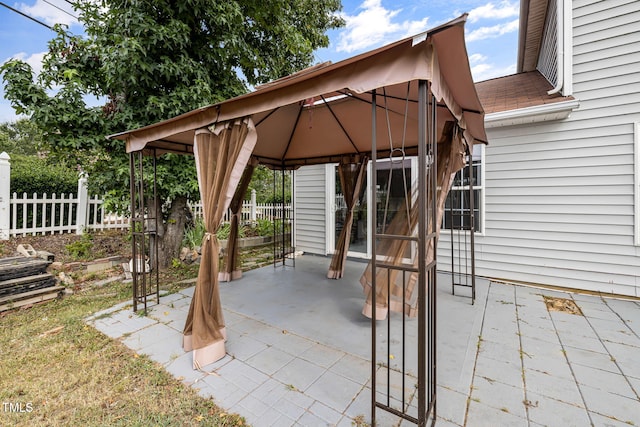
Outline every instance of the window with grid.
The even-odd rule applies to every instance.
[[[449,230],[453,228],[455,230],[469,230],[471,225],[471,197],[473,201],[474,225],[474,232],[478,233],[482,233],[483,197],[483,166],[482,162],[483,156],[484,146],[480,144],[473,146],[471,174],[467,165],[455,175],[453,183],[446,201],[442,228]],[[470,183],[473,187],[473,195],[469,195]]]

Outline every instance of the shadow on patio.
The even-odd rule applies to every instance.
[[[182,352],[182,330],[194,288],[161,297],[160,304],[152,307],[147,317],[134,316],[128,303],[94,315],[87,321],[108,335],[164,365],[167,370],[227,410],[241,414],[254,426],[350,426],[370,421],[371,334],[370,321],[361,314],[364,297],[358,279],[367,264],[349,261],[342,280],[326,279],[329,258],[302,256],[296,260],[296,268],[267,267],[247,272],[242,279],[220,285],[228,336],[226,357],[200,371],[193,370],[191,354]],[[640,425],[640,364],[636,363],[640,348],[640,304],[636,302],[501,284],[479,279],[475,306],[468,297],[451,295],[449,275],[438,275],[437,396],[437,426],[443,426]],[[569,299],[576,303],[582,314],[548,310],[543,296]],[[399,425],[395,417],[377,410],[377,424],[383,426]],[[406,321],[408,342],[415,342],[416,320]],[[380,337],[379,348],[386,352],[386,343]],[[412,384],[405,386],[407,393],[416,393]],[[400,316],[392,313],[393,322],[399,322]],[[391,357],[391,366],[400,358]]]

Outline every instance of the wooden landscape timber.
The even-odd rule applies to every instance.
[[[46,271],[51,262],[47,260],[33,257],[18,256],[12,257],[0,258],[0,312],[33,304],[57,298],[63,290],[64,286],[57,286],[57,282],[54,276]]]
[[[65,288],[62,286],[55,286],[46,288],[0,298],[0,312],[30,305],[54,299],[59,297]]]
[[[17,278],[45,273],[47,268],[52,262],[43,259],[20,256],[0,258],[0,282]]]

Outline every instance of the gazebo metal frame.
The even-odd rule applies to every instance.
[[[134,311],[141,303],[146,310],[148,296],[159,298],[157,261],[159,213],[155,183],[155,158],[167,152],[190,154],[206,139],[213,140],[226,134],[225,127],[238,125],[248,131],[252,141],[246,154],[275,169],[294,169],[302,165],[337,162],[347,156],[368,155],[372,162],[371,199],[376,204],[377,159],[381,156],[393,157],[395,148],[386,141],[377,120],[382,111],[392,111],[393,117],[386,127],[399,126],[409,118],[408,144],[402,155],[416,155],[418,159],[418,179],[416,232],[410,227],[405,235],[378,233],[375,219],[371,227],[372,346],[371,372],[372,376],[371,421],[375,425],[378,410],[387,412],[422,427],[436,422],[436,269],[438,230],[442,212],[436,195],[440,188],[449,190],[447,178],[438,175],[438,139],[453,127],[458,138],[463,137],[467,146],[487,140],[483,124],[484,114],[473,85],[464,44],[464,23],[466,15],[427,32],[335,64],[322,64],[268,84],[252,93],[193,111],[157,124],[111,136],[126,141],[131,162],[132,249],[134,260],[148,256],[152,266],[148,272],[143,263],[133,262],[134,290]],[[410,274],[417,285],[417,315],[418,329],[415,372],[409,365],[405,350],[411,345],[405,333],[406,313],[388,313],[386,325],[387,354],[382,361],[378,354],[378,334],[385,326],[376,320],[377,300],[377,272],[399,274],[404,280]],[[414,265],[389,261],[377,255],[376,244],[384,241],[407,242],[417,248],[417,260]],[[402,378],[402,395],[399,399],[391,393],[391,356],[389,343],[399,335],[392,331],[392,316],[401,316],[401,338],[402,358],[396,366]],[[192,346],[196,330],[185,327],[185,348],[194,348],[194,367],[196,349],[202,354],[209,348],[224,352],[224,330],[215,330],[216,340],[201,347]],[[153,156],[154,182],[152,188],[145,182],[143,156]],[[406,100],[399,96],[400,85],[411,81],[405,104],[411,106],[411,112],[399,113],[398,104]],[[367,114],[367,103],[371,104],[371,147],[367,147],[368,132],[362,126]],[[414,394],[405,395],[405,382],[415,380],[417,403],[413,409]],[[379,364],[386,365],[386,389],[378,386]],[[463,153],[450,151],[443,159],[456,157],[445,170],[447,174]],[[224,140],[224,147],[248,147],[247,142]],[[385,109],[381,109],[376,99],[378,89],[384,89]],[[326,133],[324,126],[330,126],[335,134],[322,146]],[[299,120],[303,112],[311,117],[306,128]],[[292,247],[286,248],[283,235],[283,266]],[[237,184],[220,189],[231,197]],[[245,163],[233,161],[233,171],[239,172]],[[217,248],[217,239],[208,232],[212,247]],[[207,332],[207,323],[200,322],[201,331]],[[402,291],[402,306],[404,311],[406,291]],[[218,286],[217,277],[210,277],[214,287]],[[397,103],[387,109],[387,100]],[[439,178],[448,185],[439,188]],[[216,311],[221,312],[219,300]]]

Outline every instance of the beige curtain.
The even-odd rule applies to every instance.
[[[219,295],[218,269],[219,257],[219,245],[216,234],[225,212],[228,208],[256,142],[257,137],[254,125],[250,117],[218,124],[207,129],[197,129],[194,138],[194,151],[204,216],[204,221],[207,232],[202,243],[202,257],[195,289],[184,329],[183,348],[187,351],[193,350],[193,367],[198,369],[223,357],[226,353],[224,345],[225,334],[223,313]]]
[[[255,169],[258,163],[257,159],[252,158],[246,167],[232,199],[229,208],[231,212],[230,225],[230,230],[227,245],[219,275],[219,280],[227,282],[240,278],[242,274],[240,262],[238,241],[240,217],[242,209],[243,201]]]
[[[417,316],[417,292],[414,292],[417,281],[417,273],[404,273],[395,269],[378,268],[376,276],[376,319],[382,319],[386,318],[388,310],[405,314],[411,317]],[[464,166],[465,145],[457,128],[449,127],[437,145],[437,174],[436,215],[429,214],[430,219],[427,225],[427,233],[433,232],[434,228],[438,237],[443,217],[445,201],[456,172]],[[376,248],[377,257],[386,263],[398,266],[417,267],[418,262],[417,257],[410,261],[406,260],[409,250],[409,241],[403,240],[382,240]],[[385,233],[399,235],[417,235],[418,208],[416,191],[411,195],[409,211],[402,209],[395,214]],[[368,317],[372,317],[372,265],[370,261],[360,280],[366,297],[363,314]],[[427,248],[426,259],[427,264],[434,260],[434,248],[431,240]],[[430,193],[427,195],[429,207],[434,195]],[[435,226],[433,221],[435,216]]]
[[[368,159],[367,156],[359,156],[355,158],[344,157],[338,166],[339,177],[347,209],[342,229],[337,241],[335,252],[332,258],[327,277],[331,279],[338,279],[344,276],[344,266],[349,246],[354,214],[355,205],[360,195],[367,166]]]

